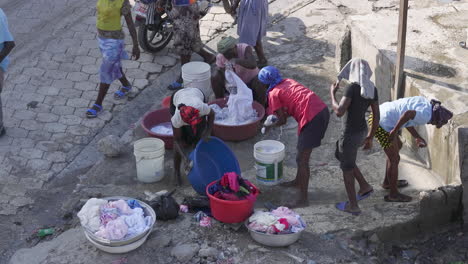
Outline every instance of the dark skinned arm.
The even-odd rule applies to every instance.
[[[422,148],[427,146],[427,145],[426,141],[422,138],[414,127],[406,127],[407,131],[414,137],[418,146]]]
[[[416,111],[414,110],[409,110],[402,114],[394,128],[390,131],[389,136],[389,141],[392,142],[396,135],[399,130],[400,130],[402,126],[410,120],[414,119],[414,118],[416,115]]]
[[[177,128],[173,127],[174,143],[174,150],[178,152],[182,158],[185,164],[188,160],[188,159],[183,150],[182,145],[182,130],[179,128]]]
[[[257,67],[257,63],[254,55],[252,47],[247,47],[245,51],[245,59],[240,59],[238,58],[234,59],[234,62],[239,65],[245,68],[250,69],[254,69]]]
[[[203,133],[202,138],[204,141],[208,141],[210,136],[211,136],[212,132],[212,130],[215,118],[215,113],[211,108],[210,114],[209,112],[207,123],[207,127]]]
[[[131,13],[129,13],[124,16],[133,42],[132,57],[133,58],[137,61],[140,57],[140,50],[138,44],[137,34],[133,19]]]
[[[233,0],[233,3],[231,7],[231,11],[230,13],[231,15],[235,15],[237,11],[237,9],[240,3],[240,1],[243,1],[241,0]]]
[[[2,50],[0,52],[0,62],[1,62],[9,55],[11,51],[15,46],[15,42],[13,41],[6,41],[8,42],[4,42],[4,46]]]
[[[330,95],[332,102],[332,106],[333,110],[338,117],[342,117],[345,114],[351,103],[351,98],[345,97],[342,98],[339,104],[337,102],[335,94],[339,88],[339,81],[336,82],[330,86]]]
[[[287,123],[288,114],[284,111],[285,110],[281,108],[275,111],[276,116],[277,114],[278,120],[274,125],[275,127],[279,127]]]
[[[372,148],[372,142],[378,127],[379,126],[380,116],[379,106],[377,102],[375,102],[371,104],[372,116],[373,116],[372,125],[364,142],[364,147],[362,148],[366,150]]]

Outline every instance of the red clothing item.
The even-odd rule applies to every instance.
[[[268,115],[274,114],[277,110],[282,109],[290,116],[292,116],[298,123],[298,134],[301,132],[302,128],[327,106],[320,98],[318,95],[303,85],[292,79],[285,79],[281,82],[270,91],[268,95],[268,107],[267,111]]]

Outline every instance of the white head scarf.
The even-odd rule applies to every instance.
[[[356,58],[351,60],[346,64],[338,75],[338,80],[345,79],[349,80],[351,82],[358,83],[361,87],[361,96],[366,99],[374,99],[375,87],[373,83],[370,79],[373,73],[367,61],[359,58]]]

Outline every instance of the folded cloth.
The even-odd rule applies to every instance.
[[[103,205],[107,204],[107,201],[102,199],[92,198],[90,199],[89,199],[78,213],[78,216],[80,220],[81,225],[88,228],[93,232],[95,232],[99,230],[101,223],[100,214],[100,207]]]

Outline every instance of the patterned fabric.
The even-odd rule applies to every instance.
[[[101,83],[110,84],[115,80],[122,78],[122,72],[121,70],[122,66],[121,59],[129,59],[128,55],[124,48],[125,44],[123,39],[108,39],[98,38],[99,43],[99,47],[103,56],[102,63],[100,69],[100,79]]]
[[[277,85],[283,80],[283,79],[280,74],[278,69],[273,66],[269,66],[265,67],[261,70],[260,71],[258,75],[259,80],[264,84],[268,84],[269,86],[268,91],[267,89],[267,94]]]
[[[178,107],[180,111],[180,115],[183,121],[191,126],[194,133],[196,134],[197,132],[197,125],[203,121],[203,120],[200,116],[200,111],[197,109],[193,107],[183,105]]]
[[[189,6],[174,6],[170,12],[169,11],[169,16],[173,19],[174,41],[174,48],[177,54],[181,56],[191,56],[191,53],[200,51],[203,46],[200,36],[200,31],[199,24],[200,14],[199,9],[197,3]]]
[[[386,149],[391,146],[392,143],[389,140],[389,132],[385,131],[380,125],[377,129],[375,136],[375,137],[382,147],[384,149]],[[371,113],[368,120],[369,126],[372,126],[373,119],[373,115]]]

